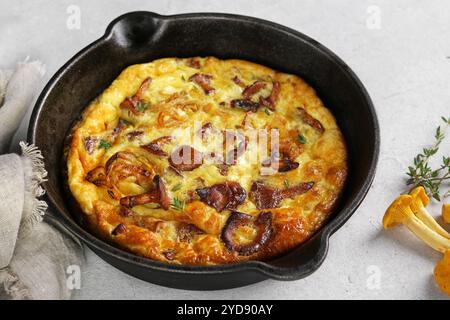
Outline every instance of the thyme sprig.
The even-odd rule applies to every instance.
[[[184,211],[184,210],[186,207],[186,200],[181,200],[178,198],[174,198],[173,201],[173,203],[169,205],[174,209],[180,211]]]
[[[101,139],[98,146],[99,149],[104,149],[106,150],[110,148],[111,147],[111,143],[108,141],[104,139]]]
[[[175,185],[171,190],[173,192],[179,191],[182,187],[183,186],[182,183],[179,183]]]
[[[299,134],[298,136],[298,140],[301,144],[305,144],[307,143],[307,139],[306,138],[303,134]]]
[[[409,177],[405,184],[409,185],[418,186],[423,186],[427,192],[428,195],[439,201],[441,200],[441,196],[445,198],[450,195],[450,189],[445,192],[441,195],[440,189],[444,182],[450,179],[450,156],[443,156],[442,162],[438,168],[434,169],[430,166],[429,161],[439,150],[440,145],[444,139],[447,128],[450,124],[450,118],[441,117],[445,125],[437,127],[434,135],[435,141],[431,147],[427,148],[423,148],[422,152],[415,157],[413,161],[413,165],[409,166],[407,174]]]
[[[150,104],[149,103],[140,101],[136,105],[136,110],[139,112],[145,112],[150,106]]]

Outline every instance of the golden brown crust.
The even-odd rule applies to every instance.
[[[276,72],[266,67],[242,60],[219,60],[213,57],[197,58],[188,59],[168,58],[129,67],[94,101],[85,110],[81,121],[74,127],[67,163],[70,190],[87,217],[92,228],[103,237],[136,254],[169,263],[201,265],[225,264],[255,259],[262,260],[276,256],[304,242],[322,225],[332,210],[343,188],[347,173],[347,156],[344,140],[332,114],[325,108],[313,89],[297,76]],[[288,165],[269,176],[261,176],[262,160],[250,162],[247,156],[255,153],[255,149],[246,140],[227,151],[236,158],[221,167],[207,159],[187,170],[168,161],[168,157],[177,147],[184,145],[192,146],[203,156],[218,157],[211,150],[226,129],[248,130],[253,129],[277,129],[280,134],[278,159],[270,159],[271,164],[281,162]],[[262,211],[270,212],[270,236],[259,249],[248,254],[241,254],[228,248],[220,238],[231,212],[227,207],[257,218]],[[258,210],[248,195],[252,184],[256,180],[279,190],[308,182],[312,182],[312,188],[279,199],[275,208]],[[210,187],[228,181],[237,181],[247,194],[244,202],[241,197],[231,205],[220,203],[220,213],[211,205],[212,201],[199,198],[196,189]],[[251,242],[255,237],[255,230],[248,224],[237,230],[236,241]],[[211,132],[197,140],[192,140],[196,123],[207,124]],[[142,195],[137,206],[128,196]],[[222,201],[232,201],[235,194],[229,193]],[[126,206],[120,206],[120,199],[127,197]],[[193,126],[190,135],[182,131]],[[173,204],[167,209],[167,196]],[[155,187],[155,182],[160,176],[162,182]]]

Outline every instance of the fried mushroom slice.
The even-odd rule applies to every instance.
[[[285,172],[293,170],[299,167],[299,163],[291,160],[289,159],[281,159],[276,165],[278,169],[278,172]]]
[[[265,98],[260,97],[260,105],[266,107],[271,110],[275,111],[276,102],[277,102],[281,89],[280,84],[278,81],[274,81],[272,86],[272,90],[269,96]]]
[[[200,235],[205,233],[204,232],[196,226],[192,224],[186,223],[180,223],[177,227],[177,239],[181,242],[190,242],[196,235]]]
[[[166,186],[164,180],[158,175],[154,176],[154,180],[159,197],[159,203],[163,209],[167,210],[169,208],[170,204],[170,198],[167,192]]]
[[[284,189],[280,189],[268,186],[258,180],[252,183],[250,191],[249,196],[255,204],[258,209],[263,209],[274,208],[278,207],[282,200],[286,198],[292,198],[296,196],[304,193],[311,189],[314,185],[314,182],[309,182],[301,183],[297,185]]]
[[[137,108],[138,104],[142,102],[142,96],[149,86],[152,81],[152,77],[147,77],[142,83],[135,94],[131,97],[127,97],[120,105],[121,108],[130,110],[134,115],[139,114],[139,112]]]
[[[298,195],[305,193],[309,190],[314,186],[314,182],[310,181],[311,182],[306,182],[300,183],[291,187],[279,190],[283,199],[288,198],[292,198]]]
[[[119,120],[111,135],[111,138],[114,142],[117,138],[129,124],[126,120],[120,119]]]
[[[234,211],[230,215],[221,233],[221,239],[226,247],[231,251],[237,252],[240,255],[250,255],[259,251],[267,242],[269,240],[272,233],[272,216],[271,212],[260,212],[258,216],[256,217],[240,212]],[[254,239],[250,243],[242,244],[236,243],[235,238],[235,234],[238,228],[244,226],[251,226],[256,229],[257,233]]]
[[[262,81],[255,81],[254,83],[246,87],[243,92],[242,95],[244,99],[252,99],[250,98],[261,90],[266,87],[266,83]]]
[[[95,146],[98,140],[98,138],[93,137],[89,136],[85,138],[84,139],[84,148],[89,155],[92,155],[95,149]]]
[[[320,121],[311,116],[306,110],[300,107],[297,108],[297,109],[299,113],[301,120],[308,125],[315,129],[318,133],[322,134],[325,130],[323,126]]]
[[[218,170],[220,175],[225,176],[229,175],[228,174],[228,173],[230,166],[224,163],[219,163],[221,164],[217,164],[216,166]]]
[[[126,225],[125,225],[121,223],[119,224],[111,231],[111,235],[116,236],[120,234],[125,233],[127,230]]]
[[[234,108],[242,109],[246,111],[256,112],[260,107],[265,107],[275,112],[275,107],[280,91],[280,83],[276,81],[273,82],[272,89],[270,95],[266,97],[260,97],[258,102],[253,101],[251,100],[252,96],[259,92],[262,89],[266,87],[266,83],[261,81],[256,81],[251,85],[246,87],[243,92],[243,99],[235,99],[231,101],[231,106]]]
[[[194,82],[200,86],[203,90],[206,95],[212,94],[215,90],[210,84],[212,77],[213,79],[212,75],[197,73],[189,77],[189,81]]]
[[[150,203],[156,203],[160,204],[163,209],[167,210],[170,205],[170,199],[167,192],[165,184],[163,180],[160,176],[156,175],[153,180],[155,184],[156,188],[148,192],[142,194],[123,197],[120,200],[120,205],[126,208],[131,208],[138,205],[142,205]]]
[[[260,106],[260,103],[251,101],[252,100],[246,99],[235,99],[231,101],[231,106],[234,108],[241,109],[247,111],[256,112]]]
[[[144,132],[140,130],[136,130],[132,131],[126,134],[128,140],[131,141],[132,141],[140,137],[144,134]]]
[[[173,151],[169,158],[169,163],[171,167],[178,171],[191,171],[199,167],[203,164],[203,154],[199,151],[192,147],[188,145],[182,145]]]
[[[190,58],[186,60],[186,64],[190,67],[192,68],[199,69],[201,68],[201,65],[199,60],[195,58]]]
[[[106,186],[108,185],[106,173],[104,167],[97,167],[89,171],[85,177],[86,180],[96,185],[97,186]]]
[[[252,183],[252,185],[249,194],[250,199],[254,202],[257,208],[260,209],[274,208],[278,206],[281,202],[283,198],[281,196],[279,189],[267,186],[261,182],[256,181]]]
[[[298,141],[299,132],[296,130],[290,130],[287,137],[285,137],[276,145],[272,148],[270,157],[262,162],[261,165],[264,167],[270,167],[274,170],[280,172],[287,172],[299,168],[299,162],[294,161],[295,158],[299,156],[303,149],[302,145]]]
[[[242,204],[245,200],[246,196],[246,192],[238,182],[231,181],[227,181],[227,182],[216,184],[210,187],[195,189],[201,201],[210,206],[214,208],[219,212],[223,211],[225,209],[233,210],[237,208],[238,205]]]
[[[119,181],[131,176],[136,177],[137,183],[143,185],[149,182],[153,176],[152,172],[144,168],[143,164],[139,162],[133,154],[128,152],[123,151],[119,151],[109,158],[106,163],[105,166],[106,175],[108,176],[108,181],[110,185],[117,185]]]
[[[244,83],[237,75],[233,77],[232,80],[236,85],[240,86],[240,87],[245,89],[246,87],[245,83]]]
[[[299,163],[286,158],[279,159],[281,158],[278,157],[270,157],[272,158],[265,161],[263,161],[261,165],[264,167],[269,167],[279,172],[287,172],[298,168],[299,167]]]
[[[163,136],[156,139],[145,145],[143,145],[140,147],[149,152],[159,156],[165,156],[169,155],[166,152],[161,149],[162,145],[169,143],[173,138],[170,136]]]
[[[158,203],[159,199],[159,196],[157,191],[156,190],[152,190],[152,191],[145,193],[142,194],[123,197],[120,200],[120,205],[125,207],[127,208],[131,208],[135,206],[140,205],[151,203]]]
[[[152,169],[148,169],[131,153],[124,151],[120,151],[111,156],[107,161],[104,167],[102,166],[97,167],[88,172],[85,177],[86,181],[90,182],[99,187],[103,187],[108,188],[108,194],[113,199],[120,199],[121,193],[118,187],[119,182],[130,177],[134,177],[136,183],[144,187],[145,187],[152,183],[152,179],[154,174]]]
[[[197,135],[204,140],[206,140],[210,134],[214,133],[216,130],[210,122],[203,124],[201,128],[197,131]]]
[[[281,159],[279,160],[271,163],[271,165],[274,169],[276,168],[278,172],[287,172],[298,168],[299,167],[299,163],[291,160],[289,159]]]

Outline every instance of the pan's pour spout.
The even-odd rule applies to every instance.
[[[105,38],[113,38],[117,44],[123,47],[127,47],[145,45],[155,41],[160,33],[164,25],[162,16],[152,12],[142,11],[137,11],[122,15],[111,22],[106,29],[105,34]]]

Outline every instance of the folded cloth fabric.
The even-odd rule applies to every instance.
[[[43,65],[38,61],[30,62],[26,61],[19,64],[14,72],[10,71],[0,71],[0,299],[65,299],[70,298],[72,287],[68,286],[68,278],[67,269],[72,266],[80,267],[83,257],[81,244],[52,219],[42,220],[48,204],[38,198],[45,193],[40,185],[46,178],[47,173],[44,167],[40,151],[34,146],[21,142],[22,155],[12,154],[1,155],[8,149],[11,140],[38,89],[44,70]]]

